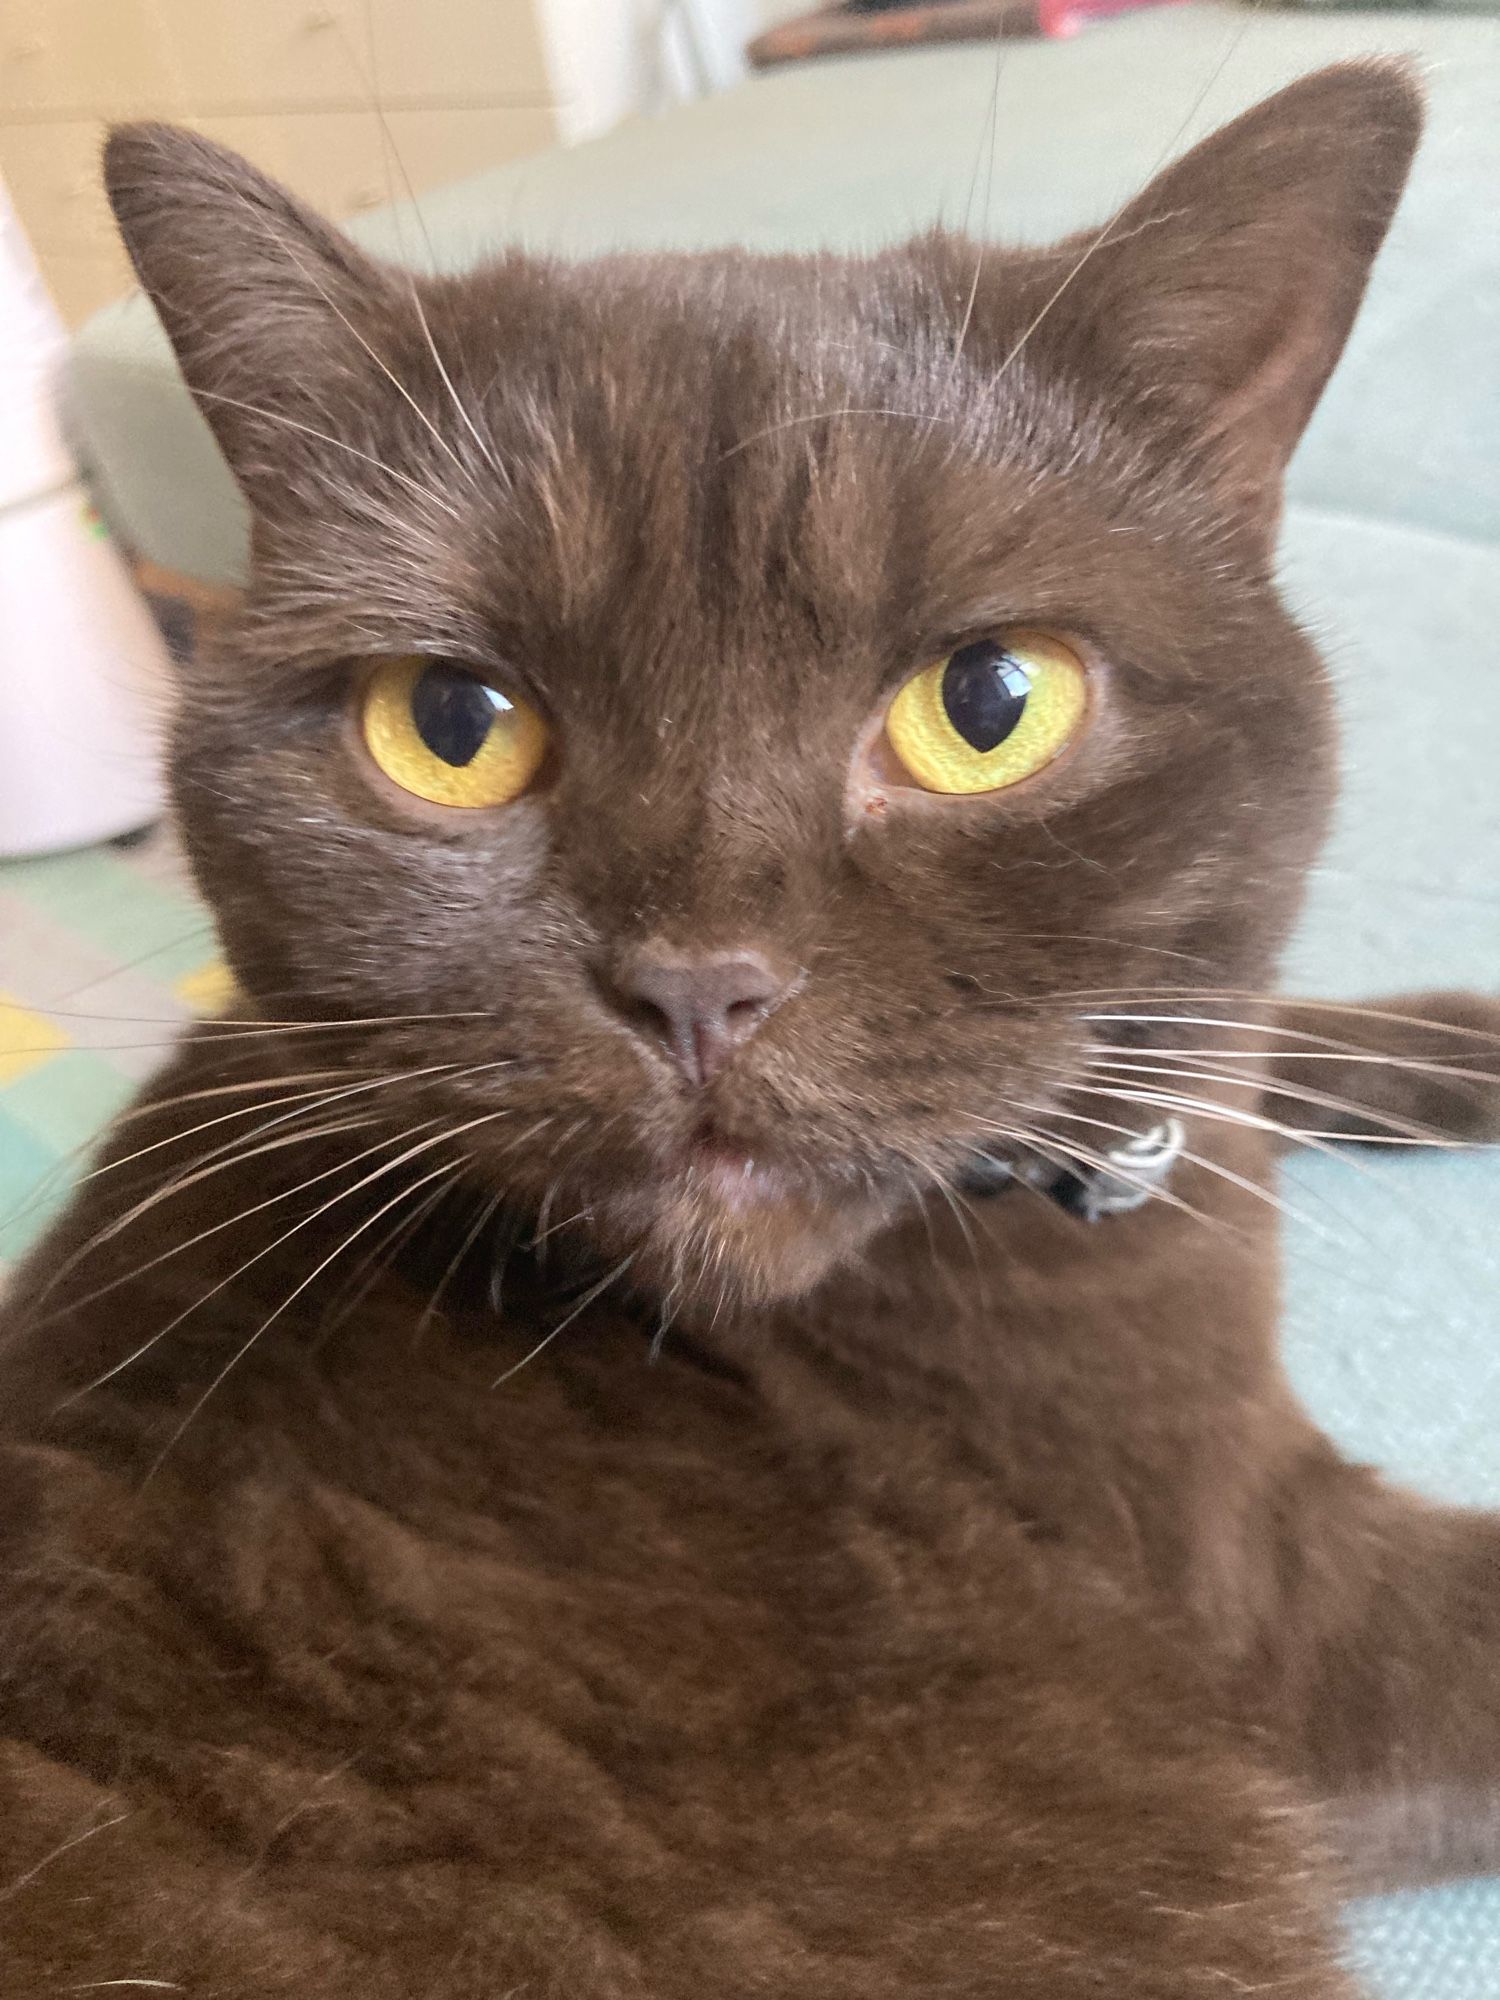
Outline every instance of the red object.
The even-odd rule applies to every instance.
[[[1050,38],[1066,38],[1074,35],[1090,22],[1155,4],[1176,4],[1176,0],[1035,0],[1038,32]]]
[[[924,0],[920,3],[861,14],[843,5],[832,5],[782,23],[751,41],[746,51],[749,62],[757,68],[820,56],[880,51],[885,48],[966,41],[992,42],[1013,37],[1068,38],[1093,20],[1155,4],[1174,4],[1174,0]]]

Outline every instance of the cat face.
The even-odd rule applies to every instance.
[[[1329,790],[1329,704],[1317,658],[1281,608],[1267,571],[1280,467],[1340,347],[1412,145],[1411,93],[1392,72],[1357,68],[1309,80],[1188,156],[1097,242],[1011,256],[938,235],[872,259],[622,258],[577,268],[513,257],[462,279],[416,284],[371,264],[240,162],[185,135],[134,129],[113,141],[111,188],[133,254],[254,509],[256,563],[245,617],[183,693],[174,779],[189,846],[243,988],[271,1014],[371,1020],[358,1061],[403,1073],[401,1117],[449,1120],[477,1185],[511,1189],[665,1292],[770,1299],[807,1287],[987,1146],[1001,1152],[1039,1125],[1077,1075],[1097,997],[1262,984],[1290,918]]]

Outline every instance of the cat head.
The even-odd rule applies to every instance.
[[[805,1288],[974,1156],[1031,1129],[1078,1073],[1090,997],[1261,986],[1290,923],[1332,786],[1329,698],[1317,656],[1277,599],[1271,564],[1283,468],[1342,346],[1417,140],[1417,96],[1399,67],[1357,64],[1306,78],[1187,154],[1103,230],[1041,251],[1007,252],[940,232],[871,257],[620,256],[578,266],[513,252],[460,277],[415,277],[375,262],[238,158],[185,131],[127,126],[109,141],[108,188],[132,258],[253,512],[253,568],[244,615],[182,689],[174,788],[191,853],[242,988],[267,1015],[363,1022],[349,1060],[390,1075],[391,1116],[449,1129],[473,1180],[573,1224],[661,1289],[768,1299]]]

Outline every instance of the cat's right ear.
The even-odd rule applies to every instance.
[[[104,150],[104,182],[119,228],[142,286],[157,310],[189,386],[241,484],[254,502],[261,480],[282,479],[328,422],[320,389],[320,357],[337,355],[339,341],[367,342],[361,327],[395,302],[392,275],[242,157],[192,132],[162,123],[132,123],[114,128]]]
[[[1035,300],[1026,302],[1022,330],[1003,333],[1002,369],[1020,353],[1052,350],[1056,362],[1120,408],[1133,407],[1171,452],[1192,454],[1209,480],[1267,545],[1275,535],[1285,468],[1342,349],[1400,196],[1422,126],[1422,98],[1406,63],[1363,60],[1315,72],[1249,110],[1178,159],[1101,229],[1074,238],[1030,260]]]

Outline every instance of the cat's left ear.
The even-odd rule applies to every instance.
[[[104,150],[104,182],[126,247],[175,351],[185,379],[253,506],[275,508],[300,461],[319,462],[333,451],[347,479],[352,455],[320,434],[338,427],[330,406],[353,362],[366,353],[378,362],[381,319],[399,318],[403,308],[389,272],[359,251],[351,241],[238,155],[191,131],[155,122],[115,127]]]
[[[1393,60],[1339,65],[1303,78],[1201,143],[1163,172],[1103,233],[1071,239],[1038,275],[1044,312],[1032,339],[1056,316],[1059,343],[1083,348],[1088,375],[1205,453],[1210,477],[1268,535],[1279,518],[1281,476],[1345,343],[1406,179],[1421,129],[1422,100],[1408,65]]]

